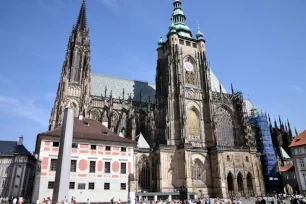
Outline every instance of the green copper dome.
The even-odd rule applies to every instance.
[[[203,39],[204,35],[200,30],[200,26],[198,23],[198,31],[196,36],[198,40],[203,40],[204,38]]]
[[[190,29],[186,24],[185,26],[186,18],[183,11],[181,7],[181,0],[174,0],[173,2],[174,10],[172,16],[172,24],[175,24],[169,27],[169,33],[172,33],[176,32],[181,36],[189,38],[192,38],[192,33]]]
[[[164,42],[163,43],[163,39],[161,35],[159,42],[158,43],[158,47],[159,47],[163,46]]]
[[[174,9],[173,16],[176,15],[184,15],[183,11],[180,9],[176,9],[175,11]]]

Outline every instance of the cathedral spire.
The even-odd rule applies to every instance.
[[[81,30],[86,30],[87,26],[86,13],[86,2],[87,1],[83,0],[82,5],[80,10],[79,15],[77,20],[76,29]]]
[[[186,16],[185,16],[183,11],[181,7],[181,0],[174,0],[173,4],[174,8],[174,9],[171,20],[173,23],[176,29],[177,33],[181,36],[189,38],[192,38],[192,33],[190,29],[187,25],[185,25],[186,20]],[[174,30],[172,24],[169,29],[169,32]]]

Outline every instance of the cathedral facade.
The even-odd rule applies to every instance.
[[[195,39],[186,23],[186,19],[181,6],[181,0],[174,0],[173,7],[172,23],[169,28],[166,41],[161,38],[158,44],[156,74],[156,84],[117,78],[91,73],[89,32],[86,20],[86,4],[83,2],[76,24],[69,39],[66,55],[62,68],[62,72],[49,124],[50,131],[62,124],[64,109],[69,106],[75,110],[76,115],[82,115],[86,118],[94,119],[100,122],[118,135],[137,141],[140,134],[144,138],[149,147],[135,146],[134,157],[135,173],[130,176],[130,191],[145,195],[147,192],[172,193],[185,191],[190,195],[218,197],[226,197],[230,195],[247,196],[263,195],[265,191],[260,161],[250,123],[247,117],[242,93],[233,91],[229,94],[218,81],[210,69],[207,62],[204,36],[199,27]]]

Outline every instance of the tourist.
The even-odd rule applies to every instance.
[[[87,204],[90,204],[90,202],[88,198],[87,200]]]
[[[65,197],[63,201],[63,204],[68,204],[68,200],[66,196]]]
[[[114,196],[111,200],[111,204],[114,204]]]
[[[16,196],[13,200],[13,204],[16,204],[17,202],[17,200]]]

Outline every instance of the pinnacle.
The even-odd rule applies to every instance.
[[[87,26],[86,15],[86,2],[87,1],[83,0],[81,8],[79,14],[77,21],[76,28],[80,30],[86,30]]]

